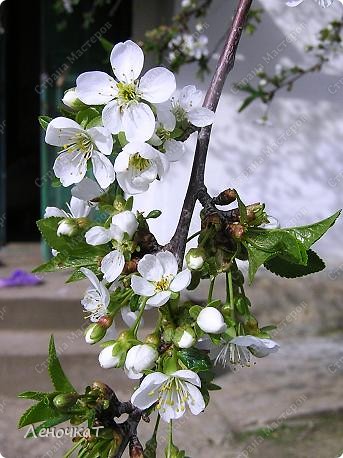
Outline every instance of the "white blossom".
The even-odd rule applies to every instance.
[[[103,72],[96,71],[83,73],[78,77],[76,90],[78,98],[87,105],[105,105],[102,114],[103,123],[113,135],[123,131],[130,142],[136,140],[143,141],[148,140],[153,134],[155,126],[155,116],[148,103],[160,103],[169,99],[176,87],[175,77],[172,72],[162,67],[157,67],[150,70],[139,79],[144,63],[144,55],[142,49],[132,41],[128,40],[115,45],[111,53],[110,61],[116,79]]]
[[[53,168],[56,176],[60,179],[63,186],[68,186],[75,183],[78,183],[84,178],[87,171],[87,163],[90,159],[92,163],[94,176],[102,188],[107,188],[115,179],[115,175],[112,163],[106,156],[111,154],[113,146],[113,139],[111,134],[103,127],[93,127],[89,129],[84,129],[76,122],[71,119],[63,117],[59,117],[52,120],[48,125],[45,138],[46,143],[63,148],[59,153],[55,161]]]
[[[315,0],[315,2],[319,4],[321,7],[326,8],[330,6],[331,6],[334,1],[335,0]],[[288,0],[286,3],[287,6],[293,7],[297,6],[303,2],[305,0]],[[339,2],[343,4],[343,0],[338,0]]]
[[[182,417],[186,412],[187,405],[193,415],[198,415],[205,409],[205,403],[200,390],[201,384],[199,376],[194,372],[190,370],[179,370],[169,375],[159,372],[155,372],[146,376],[139,387],[133,394],[131,398],[131,403],[143,411],[157,402],[157,409],[162,419],[167,422]]]
[[[189,332],[185,330],[182,335],[177,344],[179,348],[190,348],[193,344],[195,340],[194,336]]]
[[[115,242],[116,248],[104,257],[101,262],[101,269],[107,282],[111,282],[115,281],[121,273],[125,264],[125,258],[123,252],[125,248],[125,233],[131,240],[138,227],[138,223],[134,214],[130,211],[125,211],[113,216],[109,229],[102,226],[96,226],[87,231],[85,235],[86,241],[89,244],[94,246],[104,244],[110,241]]]
[[[107,346],[100,352],[99,357],[99,362],[101,367],[105,369],[114,368],[114,367],[118,367],[120,363],[120,357],[118,356],[114,356],[112,355],[114,344],[112,345]]]
[[[164,125],[175,125],[176,121],[180,123],[189,122],[197,127],[203,127],[212,124],[214,120],[214,112],[205,107],[202,107],[203,96],[201,91],[196,89],[196,87],[192,85],[187,85],[176,95],[175,95],[167,102],[156,105],[157,109],[157,116],[160,122]]]
[[[220,311],[213,307],[209,306],[202,309],[197,318],[197,323],[201,330],[207,333],[214,334],[221,334],[226,330],[227,326],[225,323],[223,316]]]
[[[170,119],[161,117],[162,119],[157,119],[155,133],[149,141],[154,146],[162,147],[165,156],[169,162],[175,162],[181,159],[184,155],[185,151],[185,147],[184,142],[179,140],[175,140],[172,135],[174,130],[176,126],[176,121],[175,117],[170,117]]]
[[[245,336],[239,336],[233,339],[229,342],[225,344],[219,353],[215,361],[216,365],[219,361],[224,367],[229,363],[234,365],[238,364],[242,366],[250,366],[251,354],[259,358],[265,357],[274,352],[278,351],[281,346],[271,339],[259,338],[249,335]]]
[[[107,308],[110,302],[110,294],[103,282],[100,282],[96,275],[89,269],[83,267],[79,270],[88,278],[92,285],[87,290],[84,297],[81,301],[85,311],[89,313],[89,317],[90,321],[94,322],[98,322],[100,318],[107,314]]]
[[[59,236],[63,235],[68,236],[72,236],[76,232],[78,228],[77,223],[72,220],[79,218],[87,217],[91,209],[86,202],[82,200],[75,197],[72,197],[69,204],[67,205],[69,212],[63,210],[56,207],[46,207],[44,215],[44,218],[55,217],[61,217],[65,218],[58,223],[57,234]]]
[[[165,304],[170,298],[172,292],[178,292],[186,288],[189,284],[191,280],[190,270],[186,269],[178,273],[178,265],[175,256],[169,251],[157,253],[156,255],[148,254],[143,257],[138,263],[137,270],[141,276],[134,275],[131,280],[131,286],[135,294],[149,298],[146,303],[149,307],[159,307]]]
[[[176,36],[168,43],[168,47],[171,51],[169,53],[169,58],[172,62],[175,59],[177,52],[181,52],[188,57],[192,58],[199,61],[202,57],[206,57],[209,53],[208,48],[208,37],[204,34],[194,34],[184,33]],[[202,31],[203,27],[201,24],[198,31]],[[174,51],[176,48],[176,52]]]
[[[123,150],[118,155],[114,164],[114,168],[117,174],[117,181],[125,193],[133,195],[147,191],[151,183],[158,178],[162,178],[167,172],[170,164],[164,154],[160,152],[147,143],[141,142],[131,142],[124,146]]]
[[[152,346],[145,344],[134,346],[129,350],[126,357],[125,364],[124,368],[127,375],[130,379],[138,379],[142,377],[145,370],[149,370],[154,366],[157,359],[159,355],[156,349],[155,350]]]

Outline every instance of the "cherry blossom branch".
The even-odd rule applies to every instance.
[[[165,248],[173,252],[176,256],[181,267],[183,261],[188,233],[195,205],[197,200],[201,201],[208,195],[204,180],[205,167],[211,132],[211,126],[203,127],[199,132],[189,185],[187,191],[176,230],[170,242]],[[215,72],[205,97],[203,106],[215,111],[219,102],[225,81],[228,75],[234,66],[236,53],[243,29],[247,19],[252,2],[252,0],[239,0],[238,8],[235,14],[225,42],[223,50],[219,58]]]

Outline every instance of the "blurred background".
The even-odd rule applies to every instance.
[[[224,389],[214,394],[209,408],[203,416],[181,420],[176,429],[176,439],[192,457],[304,457],[335,458],[343,454],[343,333],[343,238],[342,223],[340,219],[315,249],[327,263],[326,270],[310,278],[283,280],[261,270],[249,292],[259,323],[279,325],[272,338],[281,342],[281,351],[248,369],[218,373],[218,382]],[[304,52],[305,45],[315,41],[317,32],[332,20],[343,15],[343,6],[338,2],[324,10],[308,0],[296,8],[286,8],[283,1],[260,0],[254,5],[265,10],[253,36],[244,34],[235,67],[226,84],[214,125],[206,173],[206,184],[213,195],[228,187],[236,187],[246,203],[265,201],[268,214],[275,216],[284,227],[307,224],[326,217],[342,207],[343,175],[343,134],[342,113],[343,91],[343,59],[337,55],[318,73],[309,74],[297,82],[291,92],[282,90],[270,108],[268,122],[261,124],[263,104],[255,103],[241,114],[237,112],[245,96],[232,85],[238,82],[254,82],[258,68],[273,73],[277,64],[311,65],[311,57]],[[48,255],[35,225],[47,205],[63,207],[70,197],[68,189],[53,187],[52,165],[55,157],[54,149],[47,148],[37,119],[40,113],[55,117],[64,91],[74,86],[77,74],[90,70],[111,71],[102,39],[112,43],[129,39],[142,40],[146,31],[167,22],[180,8],[180,2],[172,0],[107,0],[102,2],[82,0],[71,11],[69,2],[5,0],[0,6],[0,278],[7,278],[18,268],[28,273]],[[48,339],[53,332],[65,370],[78,388],[98,378],[107,382],[126,400],[131,388],[119,371],[101,371],[97,363],[97,349],[85,345],[83,337],[84,321],[80,303],[85,287],[84,282],[65,286],[66,275],[57,273],[41,276],[36,285],[0,287],[0,453],[7,458],[61,457],[69,445],[68,438],[24,440],[25,431],[16,431],[15,424],[26,404],[15,398],[18,392],[30,389],[47,389],[49,385],[46,366]],[[150,225],[161,243],[167,242],[174,231],[187,185],[195,143],[193,136],[187,140],[187,153],[162,183],[154,183],[147,193],[137,198],[136,208],[163,210],[162,216]],[[236,1],[214,0],[206,16],[202,18],[204,31],[208,38],[210,72],[202,79],[197,79],[197,63],[183,65],[177,77],[178,87],[194,83],[206,92],[217,57],[215,50],[232,16]],[[192,294],[200,301],[205,297],[205,287]],[[156,64],[153,55],[146,55],[146,67]],[[198,228],[197,208],[191,230]],[[148,437],[148,427],[143,425],[142,438]],[[189,26],[196,32],[196,22]]]

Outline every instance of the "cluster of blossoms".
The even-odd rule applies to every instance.
[[[199,30],[195,34],[185,33],[178,35],[171,40],[168,45],[169,51],[168,57],[171,62],[175,61],[178,55],[178,54],[182,53],[185,57],[191,60],[199,60],[204,57],[207,57],[209,53],[208,46],[208,38],[204,33],[200,33],[202,29],[202,25],[201,24],[197,25]]]
[[[67,211],[54,207],[47,207],[44,218],[55,222],[56,236],[62,241],[69,240],[76,247],[82,242],[85,252],[100,254],[95,258],[79,264],[77,279],[86,277],[90,284],[81,302],[90,324],[85,333],[86,343],[93,344],[103,341],[98,363],[105,369],[122,367],[130,379],[143,379],[131,399],[134,405],[143,410],[154,406],[166,422],[183,416],[187,406],[194,415],[204,411],[206,394],[209,388],[196,362],[203,361],[208,369],[216,362],[249,365],[251,355],[262,357],[278,349],[278,345],[265,336],[239,335],[243,328],[232,330],[232,316],[223,314],[223,304],[210,302],[204,307],[182,301],[181,294],[206,265],[206,247],[190,250],[187,259],[188,267],[180,271],[175,255],[169,251],[161,251],[149,229],[147,219],[159,216],[158,210],[148,215],[132,211],[133,195],[145,192],[153,181],[163,178],[168,172],[172,163],[181,159],[185,153],[184,141],[192,130],[212,124],[215,113],[202,106],[202,93],[190,85],[177,92],[174,74],[162,67],[153,68],[141,76],[144,60],[141,48],[130,40],[114,46],[110,58],[114,77],[97,71],[83,73],[77,78],[76,87],[67,91],[63,99],[65,116],[50,120],[46,130],[46,143],[60,147],[53,169],[63,186],[73,186],[71,190],[72,197]],[[159,311],[160,321],[154,333],[142,340],[139,336],[144,313],[153,308]],[[55,249],[53,262],[64,264],[63,249]],[[117,333],[118,313],[127,327],[123,332]],[[188,358],[195,354],[196,358],[191,365]],[[212,350],[213,343],[217,344],[218,351]]]
[[[315,2],[319,4],[321,7],[326,8],[332,5],[334,1],[335,0],[315,0]],[[303,3],[304,0],[287,0],[286,4],[291,7],[293,7],[297,6],[302,3]],[[343,0],[338,0],[339,2],[343,4]]]

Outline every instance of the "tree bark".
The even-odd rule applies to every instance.
[[[187,191],[176,230],[170,242],[165,248],[173,252],[176,256],[180,267],[182,266],[188,233],[195,205],[197,200],[201,200],[203,196],[207,194],[207,190],[204,181],[205,167],[211,132],[211,126],[206,126],[200,130],[198,137],[192,169],[189,185]],[[232,69],[234,65],[237,48],[243,31],[252,2],[252,0],[239,0],[239,4],[229,31],[208,90],[206,94],[203,106],[216,111],[226,78]]]

